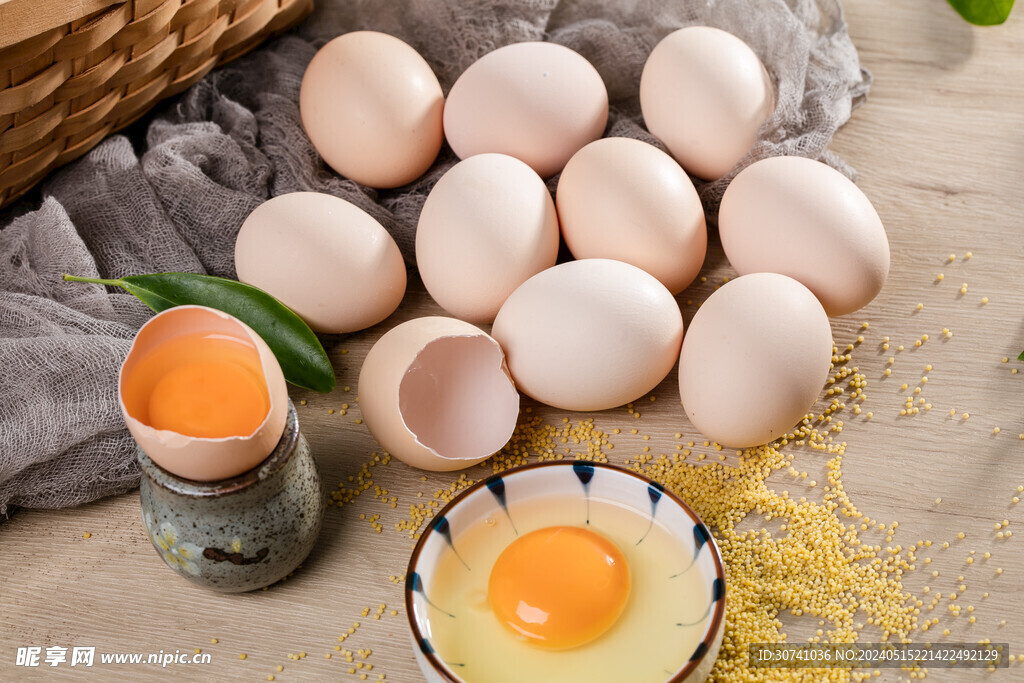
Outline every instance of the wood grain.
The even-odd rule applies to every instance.
[[[1009,642],[1012,654],[1024,652],[1024,624],[1016,612],[1024,582],[1024,508],[1010,503],[1024,471],[1024,374],[1011,374],[1024,341],[1024,192],[1024,12],[1016,12],[1005,26],[981,29],[968,26],[944,3],[933,0],[854,0],[846,8],[851,34],[875,80],[869,99],[838,134],[832,148],[859,169],[858,183],[876,206],[888,230],[892,251],[891,276],[879,297],[863,311],[832,321],[836,343],[844,346],[864,334],[852,361],[869,377],[863,415],[846,414],[844,484],[855,505],[875,520],[900,523],[894,544],[932,539],[932,563],[905,576],[904,585],[918,597],[924,584],[946,593],[957,590],[960,574],[968,588],[960,600],[976,607],[977,624],[936,609],[952,640]],[[430,498],[454,476],[421,473],[396,462],[371,468],[373,483],[399,499],[395,509],[375,496],[372,487],[344,508],[329,507],[321,541],[303,567],[284,583],[248,595],[222,596],[191,587],[164,567],[142,532],[136,493],[69,510],[23,512],[0,527],[0,680],[74,677],[71,667],[28,669],[14,667],[15,648],[26,645],[87,645],[108,652],[187,651],[197,647],[213,655],[212,665],[174,667],[172,675],[187,679],[357,680],[332,648],[354,621],[361,625],[343,644],[347,649],[371,648],[369,681],[383,671],[389,681],[421,681],[409,648],[400,586],[388,578],[403,575],[412,540],[393,528],[413,504]],[[375,339],[399,320],[440,312],[415,282],[405,303],[387,323],[335,343],[329,349],[339,374],[338,390],[326,397],[295,390],[303,426],[330,486],[356,475],[377,447],[359,417],[355,394],[360,361]],[[636,421],[623,408],[594,415],[600,427],[638,427],[656,454],[674,448],[676,431],[697,438],[679,407],[674,375],[670,375]],[[702,283],[679,296],[687,323],[696,305],[731,271],[714,239]],[[900,417],[903,381],[914,387],[926,373],[929,380],[922,393],[934,407],[912,418]],[[154,679],[169,674],[154,667],[110,666],[95,674],[106,680]],[[1021,672],[958,671],[953,675],[933,669],[930,681],[1015,680]],[[625,433],[615,441],[617,460],[639,452],[641,438]],[[796,463],[813,474],[824,470],[823,460],[802,452]],[[995,538],[994,523],[1006,519],[1019,534],[1005,541]],[[365,606],[373,613],[381,602],[399,613],[377,620],[359,615]],[[794,640],[817,625],[786,616]],[[359,516],[380,515],[381,534]],[[891,377],[882,376],[889,355],[897,356]],[[552,422],[566,414],[538,407]],[[880,680],[898,680],[898,672],[885,669]],[[972,566],[964,563],[971,549],[979,558]],[[880,348],[883,335],[892,339],[889,352]],[[488,470],[473,468],[466,474],[473,479]],[[930,337],[920,348],[912,346],[924,333]]]

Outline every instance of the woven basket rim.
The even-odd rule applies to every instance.
[[[293,26],[312,10],[314,0],[0,0],[0,37],[5,42],[28,31],[28,26],[41,27],[64,21],[26,39],[0,47],[0,71],[8,70],[7,86],[0,87],[0,207],[10,204],[55,168],[87,152],[107,134],[131,124],[159,100],[180,93],[216,66],[247,52],[263,40]],[[58,4],[73,11],[51,12]],[[37,8],[36,16],[25,13]]]
[[[0,25],[5,28],[0,33],[0,50],[36,36],[45,32],[118,4],[123,4],[126,0],[67,0],[60,2],[40,2],[40,0],[0,0]]]

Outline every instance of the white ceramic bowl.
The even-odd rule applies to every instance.
[[[700,572],[710,605],[707,626],[698,645],[685,665],[665,680],[670,683],[705,681],[713,666],[721,644],[725,620],[725,590],[724,571],[720,553],[707,527],[685,503],[658,483],[635,472],[611,465],[581,461],[558,461],[526,465],[488,478],[463,491],[431,520],[414,549],[406,572],[405,603],[416,660],[429,683],[467,683],[435,652],[430,636],[433,627],[439,626],[437,612],[428,602],[434,571],[444,553],[449,552],[460,531],[476,521],[507,512],[510,501],[535,497],[566,497],[602,499],[627,506],[646,516],[652,515],[671,532],[677,542],[694,555],[694,568]]]

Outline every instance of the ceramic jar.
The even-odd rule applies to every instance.
[[[300,431],[294,406],[289,402],[285,431],[275,450],[257,467],[236,477],[213,482],[199,482],[176,477],[157,465],[140,448],[138,456],[143,475],[140,488],[141,509],[146,532],[165,563],[191,582],[220,592],[240,592],[261,588],[285,577],[303,561],[312,549],[319,532],[325,509],[325,498],[319,471],[306,440]]]

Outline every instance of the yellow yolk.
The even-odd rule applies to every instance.
[[[533,644],[548,649],[572,648],[590,641],[604,633],[617,619],[625,607],[630,591],[630,573],[624,556],[614,544],[599,534],[580,527],[556,526],[537,530],[520,537],[509,545],[496,560],[489,577],[488,596],[493,610],[500,621]]]
[[[236,339],[199,334],[185,335],[169,340],[143,357],[124,382],[123,397],[130,414],[137,419],[157,429],[172,431],[192,437],[213,438],[251,435],[266,417],[270,406],[269,398],[256,349]]]

